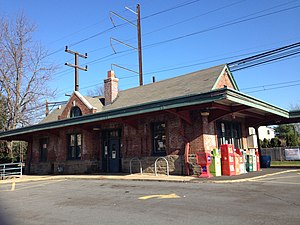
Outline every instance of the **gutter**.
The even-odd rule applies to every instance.
[[[148,103],[106,111],[96,113],[73,118],[70,118],[46,123],[38,124],[30,126],[7,131],[0,133],[0,139],[6,139],[4,138],[20,135],[41,131],[66,127],[71,126],[84,124],[89,123],[130,116],[153,112],[176,108],[180,107],[191,106],[221,100],[225,98],[225,92],[227,88],[222,89],[214,90],[213,91],[180,97],[172,98],[161,101],[156,101]]]
[[[253,97],[232,89],[229,89],[225,87],[225,88],[213,90],[208,92],[178,97],[146,103],[137,105],[104,111],[78,117],[34,125],[3,132],[0,132],[0,139],[4,140],[6,138],[35,132],[48,130],[89,123],[102,121],[124,117],[137,115],[181,107],[190,106],[213,102],[226,99],[235,103],[242,104],[286,118],[290,118],[290,115],[288,111],[262,101]],[[297,111],[296,115],[300,118],[300,111]]]
[[[290,115],[289,111],[286,110],[279,107],[275,106],[253,97],[240,92],[229,88],[226,94],[226,99],[240,104],[249,106],[253,108],[268,112],[285,118],[289,118],[291,116]]]

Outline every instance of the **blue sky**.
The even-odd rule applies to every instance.
[[[126,6],[134,10],[138,2],[141,6],[144,84],[151,83],[154,75],[157,81],[243,58],[262,51],[276,48],[300,41],[300,0],[214,0],[210,1],[198,0],[107,0],[53,0],[49,1],[27,0],[0,0],[0,16],[13,16],[22,11],[33,22],[39,27],[33,38],[42,43],[48,50],[50,54],[49,58],[60,66],[53,76],[50,86],[58,91],[56,100],[66,100],[65,93],[71,93],[74,88],[74,70],[64,65],[65,62],[74,63],[74,56],[64,52],[65,45],[69,45],[69,49],[83,53],[88,53],[88,59],[79,59],[81,66],[88,65],[88,72],[80,71],[80,91],[83,95],[90,89],[102,84],[113,63],[138,71],[137,52],[114,42],[115,54],[110,46],[110,36],[137,47],[136,28],[129,24],[114,28],[109,18],[109,12],[113,11],[130,20],[134,20],[136,15],[125,9]],[[300,57],[298,55],[292,58],[269,64],[234,72],[233,75],[241,91],[282,108],[288,109],[293,105],[300,104],[300,81],[298,68],[300,64]],[[120,88],[124,90],[139,85],[138,77],[133,73],[114,67],[115,72],[119,79]],[[230,22],[250,18],[254,19],[216,29],[211,28]],[[115,24],[119,25],[125,22],[113,16]],[[176,40],[170,41],[176,37],[181,37]]]

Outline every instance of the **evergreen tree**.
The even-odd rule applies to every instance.
[[[285,141],[281,141],[286,143],[285,146],[298,146],[299,144],[298,140],[299,138],[299,134],[296,130],[294,126],[295,125],[288,124],[284,124],[276,127],[275,130],[277,134],[276,135],[280,140],[284,140]]]

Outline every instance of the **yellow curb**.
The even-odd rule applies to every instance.
[[[271,176],[282,174],[293,172],[296,172],[300,170],[285,170],[287,171],[282,171],[274,173],[263,175],[255,177],[250,178],[246,178],[234,180],[215,181],[210,181],[213,183],[235,183],[251,181],[259,180],[260,179]]]
[[[89,179],[110,180],[141,180],[162,181],[171,181],[184,182],[188,182],[195,179],[194,177],[185,177],[169,176],[137,175],[132,174],[132,175],[117,176],[99,175],[64,175],[50,176],[46,176],[28,177],[24,176],[21,178],[13,180],[4,180],[0,181],[0,184],[8,184],[14,182],[18,183],[25,182],[42,181],[62,179]]]
[[[149,174],[150,175],[144,174],[146,175],[135,174],[119,176],[99,175],[62,175],[46,176],[28,177],[24,176],[21,178],[13,180],[14,179],[8,180],[4,180],[0,181],[0,184],[6,184],[15,182],[16,183],[26,182],[41,181],[53,180],[70,179],[88,179],[111,180],[124,180],[149,181],[153,181],[186,182],[197,182],[220,183],[235,183],[242,182],[253,181],[267,177],[286,173],[300,171],[300,170],[287,170],[274,173],[258,176],[250,178],[245,178],[233,180],[217,180],[201,179],[193,177],[185,176],[182,177],[178,176],[168,176],[164,175],[156,176]]]

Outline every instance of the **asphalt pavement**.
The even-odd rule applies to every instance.
[[[208,179],[192,178],[197,180],[186,181],[156,182],[168,180],[163,176],[158,176],[157,180],[136,180],[135,176],[142,175],[117,175],[113,176],[97,175],[91,177],[85,176],[80,178],[57,176],[53,179],[47,178],[32,180],[22,178],[23,182],[2,182],[0,186],[0,195],[2,218],[6,219],[7,225],[47,225],[58,224],[62,225],[97,224],[147,225],[152,224],[188,224],[192,225],[201,224],[287,224],[296,225],[300,224],[300,195],[299,191],[300,185],[300,170],[272,170],[260,171],[255,174],[233,177]]]

